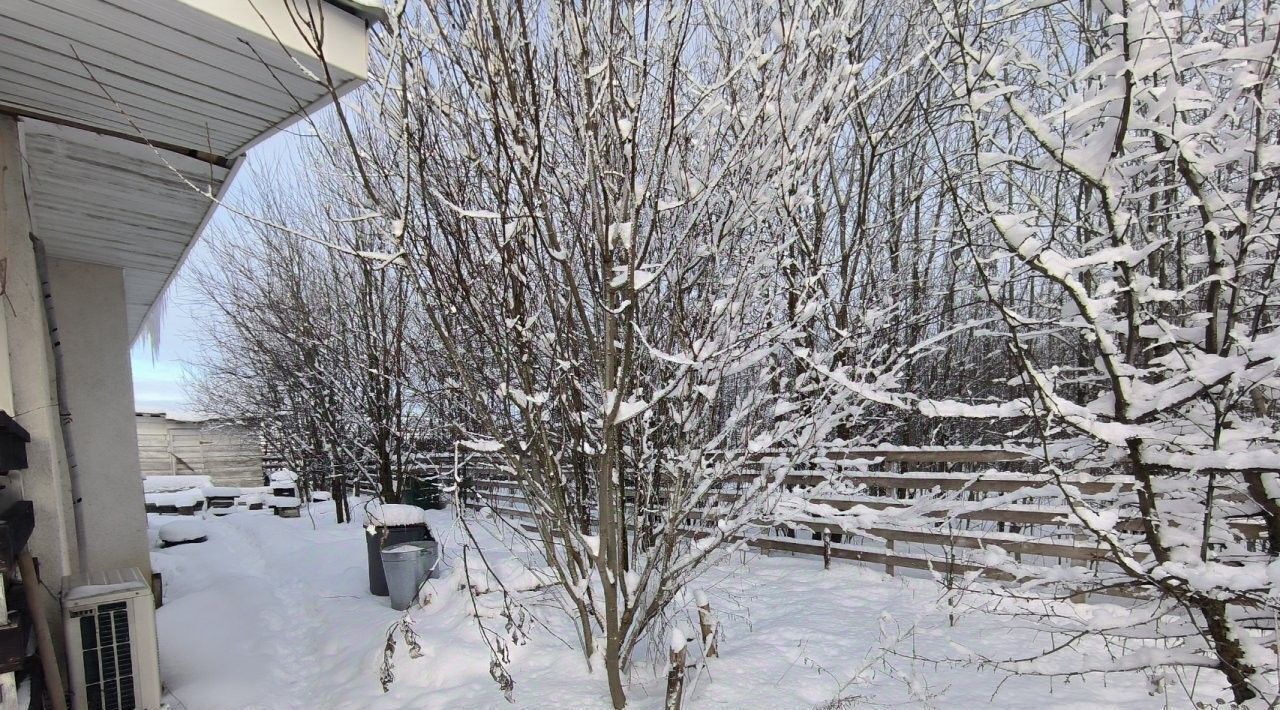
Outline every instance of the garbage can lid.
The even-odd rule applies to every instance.
[[[425,510],[416,506],[404,504],[380,504],[376,502],[370,502],[365,507],[367,522],[373,525],[388,527],[420,525],[425,525],[427,521],[427,514]]]

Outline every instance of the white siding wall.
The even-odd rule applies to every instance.
[[[37,273],[26,204],[17,126],[13,118],[0,114],[0,260],[4,265],[6,284],[0,312],[0,336],[7,350],[6,376],[0,378],[0,408],[13,413],[15,420],[30,432],[32,440],[27,449],[29,469],[10,473],[8,484],[0,495],[6,502],[14,497],[32,501],[35,513],[35,529],[29,544],[32,553],[40,559],[43,580],[53,594],[59,593],[63,576],[79,570],[77,535],[70,482],[57,407],[53,364],[41,285]],[[55,631],[55,644],[61,647],[61,613],[57,604],[45,603],[45,611]]]
[[[71,475],[78,500],[75,510],[80,532],[81,571],[89,573],[137,566],[149,579],[150,563],[135,430],[129,415],[134,410],[123,274],[120,268],[52,258],[48,260],[48,275],[62,358],[62,379],[70,420],[66,428],[75,462]]]

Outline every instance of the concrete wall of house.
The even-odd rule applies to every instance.
[[[50,257],[47,262],[54,316],[57,325],[66,405],[71,418],[67,428],[73,459],[71,473],[80,502],[75,506],[81,535],[81,568],[90,571],[137,567],[150,577],[149,548],[135,424],[133,388],[129,355],[130,347],[122,269]]]
[[[148,476],[193,474],[210,476],[216,485],[245,487],[262,486],[262,456],[260,434],[255,430],[219,421],[185,421],[151,413],[139,413],[136,420],[140,461],[143,475]]]
[[[0,113],[0,271],[3,294],[0,298],[0,339],[7,347],[4,371],[0,373],[0,408],[10,413],[33,437],[28,449],[28,469],[11,473],[0,498],[32,500],[35,514],[35,529],[30,542],[30,550],[39,559],[42,579],[52,594],[59,594],[62,576],[78,571],[77,534],[71,487],[57,405],[55,374],[41,282],[38,275],[25,194],[17,125],[14,118]],[[46,598],[45,610],[61,629],[58,599]],[[55,641],[60,646],[61,634],[55,634]]]

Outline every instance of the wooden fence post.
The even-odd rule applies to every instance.
[[[696,600],[699,612],[699,622],[705,658],[711,658],[718,657],[718,644],[716,638],[716,623],[712,614],[710,604],[704,592],[699,589]]]
[[[330,493],[333,500],[335,509],[336,523],[341,524],[347,521],[344,515],[344,507],[345,499],[340,481],[337,477],[331,478]]]
[[[822,542],[822,553],[824,570],[830,569],[831,559],[831,537],[829,531],[824,529],[821,536]]]
[[[670,660],[671,666],[668,674],[665,704],[665,710],[680,710],[682,703],[682,698],[685,672],[687,644],[687,638],[683,630],[678,627],[674,627],[671,632],[670,647]]]
[[[895,576],[895,565],[886,557],[885,572],[890,576]],[[895,548],[895,544],[893,539],[886,539],[886,555],[892,555]]]
[[[38,657],[41,665],[46,692],[53,710],[67,710],[67,698],[64,690],[62,670],[59,663],[47,618],[43,610],[43,594],[33,558],[29,550],[25,549],[19,553],[17,561],[35,637]]]

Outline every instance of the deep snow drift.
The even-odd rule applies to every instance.
[[[608,708],[603,674],[591,675],[574,644],[573,628],[539,578],[502,552],[491,534],[477,537],[508,589],[528,589],[518,596],[539,621],[526,624],[528,642],[512,645],[510,671],[516,683],[509,704],[489,675],[490,654],[478,631],[469,595],[460,591],[462,535],[447,511],[428,514],[441,547],[443,571],[424,588],[425,606],[407,612],[421,644],[421,656],[413,659],[401,633],[396,632],[395,679],[384,694],[378,675],[388,631],[405,616],[368,592],[361,507],[353,501],[356,524],[335,525],[331,501],[308,506],[299,519],[282,519],[265,512],[241,512],[205,521],[208,542],[152,550],[153,565],[164,574],[165,605],[158,613],[162,674],[172,708],[191,710],[231,708],[307,709],[328,708]],[[1008,619],[961,608],[953,627],[940,585],[929,579],[890,578],[877,570],[842,564],[823,572],[820,559],[737,555],[699,580],[724,630],[718,659],[689,672],[685,708],[980,707],[1024,708],[1185,707],[1193,681],[1197,699],[1211,702],[1221,694],[1221,681],[1211,672],[1172,680],[1157,694],[1143,674],[1120,674],[1079,679],[1016,678],[973,664],[947,661],[981,655],[1027,655],[1054,645],[1055,639],[1013,625]],[[661,708],[665,674],[640,658],[627,691],[633,708]],[[506,621],[497,615],[500,595],[492,591],[478,595],[485,625],[500,632]],[[692,597],[677,622],[686,629],[698,628]],[[472,587],[497,589],[472,562]],[[159,527],[176,518],[151,515],[153,544]],[[667,636],[644,651],[666,656]],[[690,661],[702,661],[697,642],[690,644]]]

